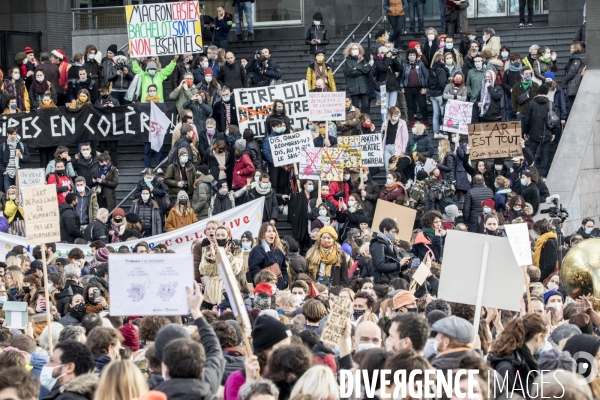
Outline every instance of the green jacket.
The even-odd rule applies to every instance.
[[[517,102],[518,97],[525,93],[525,91],[521,84],[520,80],[519,82],[515,84],[511,93],[511,100],[514,112],[524,114],[527,112],[527,107],[530,101],[536,96],[538,92],[539,86],[538,84],[532,81],[529,88],[531,91],[528,101],[523,104],[519,106]]]
[[[176,100],[176,107],[178,111],[181,111],[183,105],[186,101],[191,99],[198,91],[198,90],[195,86],[189,87],[186,91],[178,86],[168,95],[171,100]]]
[[[154,76],[152,76],[146,71],[142,70],[137,61],[138,60],[132,59],[132,69],[135,74],[141,74],[141,89],[140,96],[141,102],[146,102],[145,99],[148,93],[148,87],[154,83],[157,87],[157,94],[159,97],[161,102],[164,102],[163,91],[163,87],[162,82],[165,81],[174,70],[176,66],[176,62],[172,60],[168,65],[161,70],[156,72]]]
[[[466,80],[466,83],[469,101],[475,103],[479,102],[479,98],[485,71],[482,67],[482,70],[478,70],[475,68],[471,68],[468,72]]]

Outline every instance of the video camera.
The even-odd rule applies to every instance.
[[[560,197],[558,195],[554,195],[547,198],[546,203],[555,205],[539,212],[543,214],[548,214],[552,218],[556,218],[560,219],[562,224],[569,216],[568,211],[564,208],[563,208],[562,204],[559,204]]]
[[[260,50],[256,50],[255,53],[255,58],[256,58],[261,61],[263,61],[267,58],[262,54],[262,51]],[[259,57],[256,57],[257,56]]]

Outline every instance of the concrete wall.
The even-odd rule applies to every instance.
[[[550,26],[568,26],[581,25],[583,22],[583,7],[587,0],[549,0],[548,7],[549,8],[548,21]],[[591,0],[587,1],[588,5],[588,17],[589,15],[589,4],[598,0]]]
[[[565,236],[571,234],[580,227],[582,218],[592,217],[598,222],[600,215],[600,102],[598,95],[600,91],[600,70],[587,70],[582,82],[556,154],[546,183],[552,194],[560,194],[560,201],[570,214],[564,225],[563,230]],[[547,216],[547,214],[538,214],[537,219]],[[545,209],[548,205],[544,205],[539,209]]]
[[[87,44],[94,44],[103,55],[105,55],[108,47],[112,44],[116,44],[118,49],[119,48],[128,43],[127,38],[126,28],[113,28],[111,29],[79,30],[72,32],[72,47],[74,53],[79,52],[82,54]]]

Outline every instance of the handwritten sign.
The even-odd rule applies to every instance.
[[[150,315],[185,315],[189,313],[189,309],[187,301],[186,286],[193,290],[194,284],[193,259],[191,253],[183,253],[137,254],[110,254],[109,259],[109,279],[111,299],[110,316],[134,315],[143,316]]]
[[[334,346],[339,345],[343,335],[346,323],[352,314],[353,310],[353,304],[351,300],[340,297],[336,297],[331,308],[329,316],[325,327],[321,336],[321,340]]]
[[[345,120],[345,100],[346,96],[345,92],[311,92],[309,95],[309,121],[328,121]]]
[[[25,215],[25,221],[26,239],[29,244],[40,244],[52,242],[60,242],[60,219],[58,207],[57,194],[55,185],[40,185],[40,186],[21,187],[22,199],[22,205]]]
[[[247,336],[250,336],[252,327],[249,318],[244,302],[244,299],[238,285],[238,282],[232,269],[231,265],[223,247],[218,247],[217,250],[216,257],[217,267],[224,284],[228,299],[235,316],[241,321],[241,325]]]
[[[309,92],[306,82],[294,82],[285,84],[265,87],[247,88],[233,90],[237,107],[237,113],[240,132],[242,132],[246,129],[252,129],[257,137],[262,137],[271,132],[271,127],[265,127],[265,120],[271,113],[274,101],[279,100],[283,101],[285,108],[285,114],[289,118],[292,129],[297,128],[304,129],[309,119]]]
[[[443,124],[440,129],[444,131],[466,135],[468,134],[468,126],[471,122],[473,103],[456,100],[449,100],[444,108],[444,115]]]
[[[302,148],[301,151],[302,156],[299,165],[299,175],[300,179],[305,180],[320,180],[321,162],[321,155],[323,148],[316,148]]]
[[[360,134],[362,150],[361,159],[361,165],[364,167],[371,167],[384,166],[384,161],[383,159],[384,155],[381,134],[365,134],[361,135]]]
[[[302,148],[306,148],[313,147],[313,141],[311,132],[307,130],[305,131],[295,132],[288,134],[269,137],[269,144],[271,148],[271,152],[273,157],[273,161],[275,166],[287,165],[298,162],[302,159],[303,156],[301,152]]]
[[[129,49],[133,52],[132,57],[141,57],[158,56],[193,53],[202,53],[202,25],[199,5],[199,1],[184,1],[180,2],[152,4],[141,4],[125,6]]]
[[[359,168],[361,165],[361,154],[362,156],[361,137],[359,136],[342,136],[338,138],[338,147],[344,150],[344,156],[343,154],[345,168]]]
[[[533,264],[529,236],[529,231],[526,223],[512,224],[506,223],[504,226],[507,237],[518,265],[523,266],[528,266]]]
[[[494,158],[510,158],[522,155],[522,148],[520,144],[521,134],[521,121],[506,121],[506,122],[472,124],[469,125],[469,135],[468,139],[470,148],[470,156],[472,160],[476,160]]]
[[[41,186],[46,184],[46,177],[44,169],[19,169],[17,172],[17,178],[18,186],[21,187]]]
[[[344,152],[343,148],[333,147],[322,148],[321,155],[321,165],[320,180],[325,181],[343,181],[343,172],[345,164],[344,156]]]

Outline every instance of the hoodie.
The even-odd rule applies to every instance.
[[[415,239],[411,252],[417,257],[422,260],[425,258],[426,254],[430,251],[433,253],[434,259],[438,262],[440,262],[442,254],[443,240],[441,236],[433,235],[430,237],[423,232],[419,232],[419,233]]]

